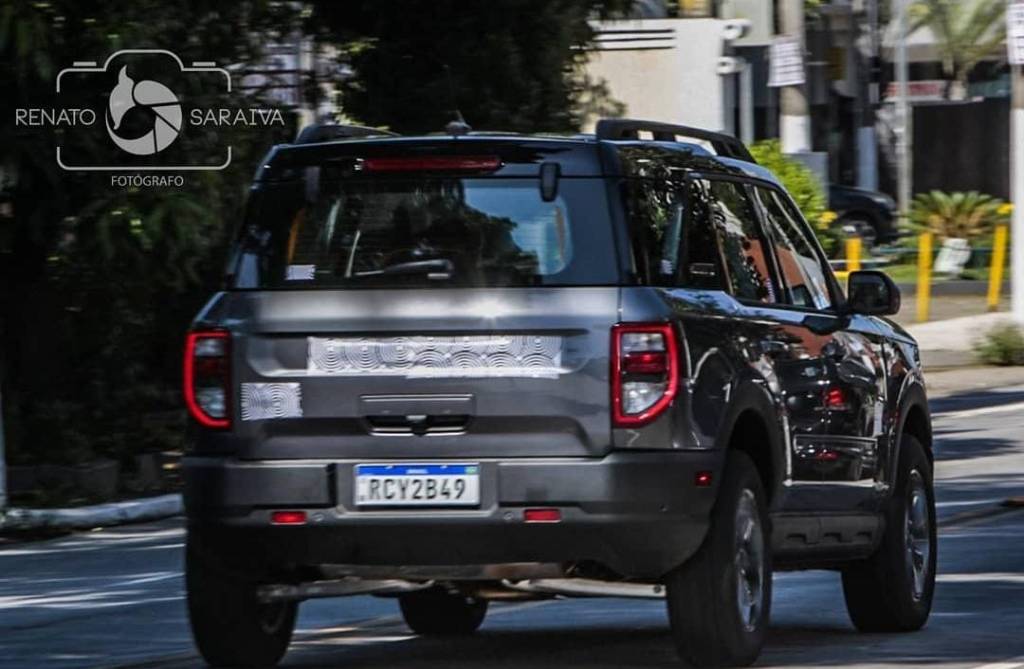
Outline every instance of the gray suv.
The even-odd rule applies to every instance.
[[[184,393],[192,424],[184,469],[188,532],[186,562],[188,604],[195,641],[207,662],[227,666],[273,665],[287,650],[300,600],[370,593],[397,598],[408,626],[418,634],[469,634],[481,626],[490,601],[604,595],[664,598],[680,658],[695,666],[746,665],[756,660],[768,628],[773,570],[814,568],[840,571],[850,618],[861,631],[910,631],[924,626],[931,609],[936,559],[931,429],[917,345],[886,316],[899,310],[898,288],[882,273],[855,271],[842,291],[807,222],[773,175],[757,165],[736,138],[691,128],[630,120],[605,120],[592,136],[554,137],[483,133],[404,137],[353,126],[307,128],[293,145],[276,146],[260,165],[228,268],[225,287],[197,315],[185,345]]]

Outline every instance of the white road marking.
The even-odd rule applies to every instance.
[[[993,414],[1019,411],[1024,412],[1024,402],[1019,402],[1010,404],[955,411],[939,412],[932,415],[933,418],[940,419],[960,419]]]
[[[154,574],[115,582],[99,588],[92,586],[56,590],[42,593],[23,595],[0,595],[0,610],[22,606],[32,606],[61,609],[89,607],[101,607],[105,608],[132,605],[139,603],[137,596],[147,591],[130,590],[124,593],[124,588],[167,580],[183,578],[181,572],[161,572]],[[161,599],[148,597],[147,602],[160,601]],[[116,597],[130,597],[130,599],[110,600]],[[180,599],[179,595],[169,599]]]
[[[989,572],[985,573],[941,573],[936,576],[937,582],[958,583],[966,583],[989,582],[997,581],[1005,583],[1024,584],[1024,573],[1000,572]]]
[[[1004,501],[1006,497],[1000,497],[996,498],[991,498],[976,500],[972,500],[949,502],[936,502],[936,508],[971,506],[974,505],[987,505],[1000,503]]]
[[[973,669],[1017,669],[1024,666],[1024,656],[1015,658],[1006,661],[986,664],[977,666]]]

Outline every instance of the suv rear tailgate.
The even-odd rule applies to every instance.
[[[527,288],[368,290],[240,291],[223,294],[219,309],[233,324],[234,420],[232,440],[239,456],[256,459],[301,458],[417,458],[599,456],[610,449],[608,366],[609,330],[617,319],[619,295],[616,287],[545,287]]]

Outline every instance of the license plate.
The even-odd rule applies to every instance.
[[[365,464],[355,466],[355,504],[360,507],[379,506],[479,506],[479,464]]]

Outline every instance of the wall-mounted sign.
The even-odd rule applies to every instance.
[[[802,42],[798,37],[784,36],[778,36],[773,39],[770,48],[770,73],[768,85],[774,87],[799,86],[806,82]]]
[[[1013,65],[1024,65],[1024,1],[1016,0],[1008,4],[1006,17],[1007,23],[1007,45],[1009,62]]]

